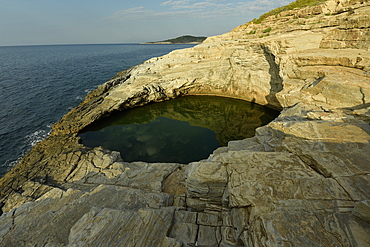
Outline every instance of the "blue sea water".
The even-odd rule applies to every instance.
[[[166,54],[173,50],[190,47],[194,45],[150,45],[128,44],[111,44],[109,45],[64,45],[34,46],[0,47],[0,176],[4,175],[32,146],[46,137],[51,130],[51,126],[70,110],[82,102],[87,93],[114,76],[117,72],[127,69],[148,59]]]

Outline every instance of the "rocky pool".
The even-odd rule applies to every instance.
[[[211,96],[187,96],[171,100],[147,105],[113,114],[92,124],[79,133],[83,144],[89,147],[101,146],[111,150],[119,151],[124,161],[131,162],[135,161],[188,163],[206,158],[217,148],[221,146],[226,146],[229,141],[242,139],[254,136],[255,129],[268,123],[278,116],[279,112],[264,106],[236,99]]]

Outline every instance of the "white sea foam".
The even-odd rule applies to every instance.
[[[35,132],[30,134],[26,136],[26,143],[32,147],[36,145],[39,142],[46,138],[51,132],[51,128],[52,124],[48,124],[45,129],[35,131]]]
[[[96,85],[91,88],[84,90],[85,95],[84,93],[84,95],[80,95],[76,96],[76,100],[77,100],[81,101],[85,99],[86,95],[95,90],[99,85]]]
[[[2,169],[6,171],[6,172],[9,171],[19,163],[25,155],[25,153],[22,153],[22,155],[20,155],[17,159],[12,161],[8,160],[4,163]]]
[[[96,85],[91,88],[85,90],[83,91],[87,94],[95,90],[99,85]]]
[[[10,170],[18,164],[31,148],[44,139],[51,133],[51,130],[52,124],[47,124],[49,125],[46,125],[45,129],[39,130],[26,136],[25,138],[24,145],[25,143],[25,148],[20,156],[15,160],[7,160],[4,164],[3,163],[1,168],[6,172]]]

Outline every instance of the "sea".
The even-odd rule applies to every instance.
[[[192,47],[194,45],[173,44],[169,45],[114,44],[92,45],[53,45],[31,46],[0,46],[0,177],[16,165],[23,156],[37,143],[46,138],[51,131],[51,126],[74,107],[81,103],[87,94],[101,84],[113,77],[119,72],[141,63],[153,57],[161,56],[174,50]]]

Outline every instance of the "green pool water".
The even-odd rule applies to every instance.
[[[187,163],[207,158],[215,149],[221,146],[226,146],[229,141],[242,139],[254,136],[255,129],[268,123],[278,116],[279,112],[266,107],[240,100],[228,98],[209,96],[188,96],[159,103],[148,104],[144,106],[115,113],[108,117],[100,120],[84,129],[79,135],[83,144],[89,147],[101,146],[111,150],[119,151],[124,161],[166,162]]]

